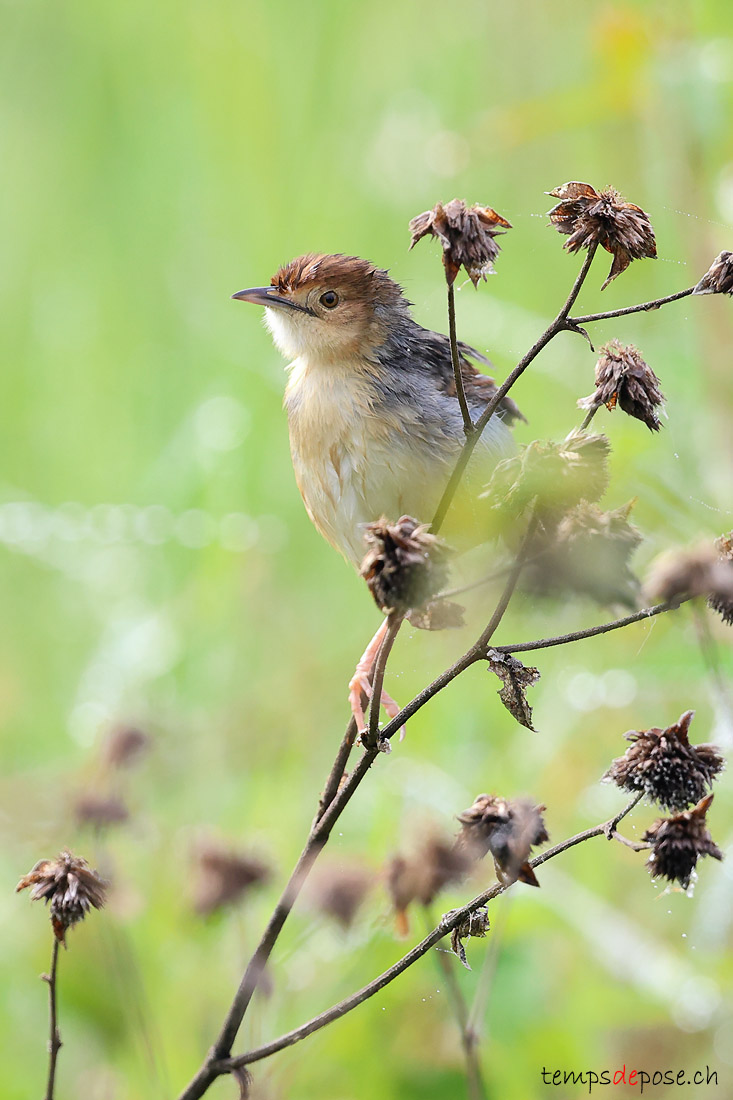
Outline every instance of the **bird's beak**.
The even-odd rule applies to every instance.
[[[232,295],[231,298],[263,306],[274,307],[279,307],[307,312],[305,308],[289,298],[282,295],[276,287],[272,286],[261,287],[242,290]]]

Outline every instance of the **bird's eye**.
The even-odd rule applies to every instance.
[[[339,296],[334,290],[328,290],[321,295],[319,300],[322,305],[329,309],[332,309],[336,307],[339,301]]]

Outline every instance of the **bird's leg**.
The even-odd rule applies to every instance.
[[[362,694],[370,700],[372,692],[371,675],[373,666],[388,629],[388,620],[385,619],[371,640],[356,666],[355,672],[349,684],[349,698],[352,714],[356,722],[358,731],[363,731],[367,724],[362,704]],[[399,713],[400,707],[389,695],[386,691],[382,690],[380,702],[389,717],[393,718]]]

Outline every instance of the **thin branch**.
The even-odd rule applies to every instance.
[[[493,646],[492,649],[502,653],[510,653],[527,652],[562,645],[609,632],[655,616],[664,613],[678,609],[689,597],[645,608],[622,618],[593,627],[561,635],[533,641],[506,645]]]
[[[601,405],[593,405],[588,411],[579,427],[580,432],[588,428],[600,406]]]
[[[364,744],[370,747],[377,747],[381,741],[379,727],[379,718],[386,665],[395,640],[404,619],[404,615],[390,614],[387,619],[387,629],[375,661],[372,685],[372,694],[369,714],[367,739],[362,738]]]
[[[691,287],[686,289],[658,299],[637,305],[604,312],[575,317],[567,317],[568,323],[575,326],[632,314],[645,311],[653,311],[669,303],[679,300],[692,294],[695,288]]]
[[[614,830],[609,834],[609,839],[615,839],[635,852],[646,851],[650,850],[652,846],[649,842],[635,842],[619,833]]]
[[[302,1025],[270,1042],[236,1057],[220,1061],[214,1067],[217,1073],[226,1073],[270,1056],[298,1042],[343,1016],[382,990],[422,957],[455,928],[471,913],[509,889],[509,885],[496,883],[464,906],[445,915],[438,925],[418,944],[391,967],[361,989]],[[597,836],[604,835],[608,823],[604,822],[574,835],[530,860],[530,865],[534,868],[575,846]],[[635,797],[617,818],[620,822],[636,803]]]
[[[475,429],[468,406],[460,363],[457,342],[454,286],[452,282],[448,282],[447,293],[448,305],[449,335],[452,363],[456,388],[456,393],[462,415],[464,431],[467,437],[471,436]]]
[[[504,398],[518,379],[545,346],[561,331],[566,330],[568,314],[576,300],[590,268],[597,246],[594,242],[588,250],[585,260],[565,303],[556,317],[532,347],[519,362],[493,396],[474,426],[474,430],[467,437],[437,509],[431,525],[433,532],[437,533],[441,528],[472,454],[482,433]]]
[[[313,824],[315,826],[321,819],[332,802],[340,786],[350,754],[351,754],[358,730],[355,718],[352,717],[348,725],[320,798],[317,814]]]
[[[60,941],[54,936],[50,974],[43,976],[49,987],[49,1065],[45,1100],[54,1100],[54,1090],[58,1053],[62,1045],[58,1027],[57,1004],[57,981]]]
[[[616,829],[619,823],[639,802],[643,798],[644,792],[640,791],[634,798],[617,817],[612,818],[607,824],[606,829],[606,835],[609,840],[616,834],[617,838]]]
[[[469,1010],[456,974],[455,961],[444,950],[436,950],[433,954],[438,969],[441,973],[443,982],[448,992],[448,996],[460,1033],[466,1064],[466,1070],[469,1100],[488,1100],[478,1055],[478,1037],[470,1022]],[[436,924],[429,905],[424,904],[423,908],[429,933]]]

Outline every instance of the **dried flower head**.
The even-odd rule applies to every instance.
[[[484,938],[489,930],[490,925],[487,907],[480,907],[469,913],[453,930],[451,934],[451,949],[459,958],[466,969],[471,970],[462,941],[471,937]]]
[[[693,547],[673,550],[663,553],[653,562],[645,584],[645,592],[649,598],[668,602],[697,597],[707,597],[716,608],[726,608],[733,603],[733,559],[717,553],[714,545],[706,542]]]
[[[50,916],[54,935],[60,943],[65,944],[65,935],[68,928],[82,920],[91,908],[102,909],[106,899],[106,884],[96,871],[92,870],[86,860],[74,856],[65,849],[55,860],[41,860],[17,883],[16,892],[31,887],[31,900],[43,899],[50,907]]]
[[[457,845],[455,839],[434,831],[426,835],[409,857],[398,855],[392,858],[387,869],[387,886],[395,911],[399,931],[404,934],[408,931],[407,910],[414,901],[427,906],[450,884],[461,880],[473,864],[473,857],[463,846]]]
[[[709,607],[718,613],[727,624],[733,625],[733,593],[724,591],[725,586],[719,586],[717,591],[711,594],[708,600]],[[718,564],[726,570],[730,569],[733,564],[733,531],[719,537],[715,542],[715,546],[718,553]]]
[[[612,340],[601,348],[595,371],[596,392],[578,401],[578,407],[594,411],[604,404],[611,412],[617,405],[628,415],[644,422],[650,430],[657,431],[662,426],[655,409],[662,404],[664,397],[659,387],[659,380],[633,345],[623,345],[617,340]]]
[[[643,792],[647,798],[669,811],[680,811],[700,801],[708,791],[713,781],[726,765],[717,747],[711,744],[692,745],[689,741],[689,729],[695,711],[684,712],[678,722],[665,729],[653,728],[642,731],[629,731],[624,735],[631,744],[622,757],[615,759],[604,777],[628,792]]]
[[[545,517],[551,512],[557,519],[581,500],[595,502],[603,495],[608,483],[608,457],[611,445],[605,436],[574,430],[562,442],[535,441],[526,446],[516,455],[498,464],[483,495],[491,501],[492,507],[511,517],[517,517],[534,500]]]
[[[136,763],[143,754],[150,748],[150,736],[141,729],[131,726],[118,726],[111,731],[105,740],[102,749],[103,762],[112,770],[125,768]]]
[[[653,878],[663,877],[672,882],[678,882],[685,891],[689,887],[698,859],[707,856],[722,860],[723,854],[713,841],[706,824],[706,815],[714,797],[710,793],[693,808],[670,818],[657,820],[644,834],[643,839],[652,845],[652,853],[646,865]]]
[[[494,238],[512,227],[508,221],[491,208],[478,205],[468,206],[461,200],[455,199],[445,205],[438,203],[433,209],[420,214],[410,221],[411,249],[423,236],[430,235],[439,238],[443,249],[443,260],[447,283],[453,284],[462,265],[476,288],[478,281],[494,271],[493,262],[501,249]]]
[[[528,861],[531,849],[549,839],[542,814],[546,807],[524,799],[507,800],[481,793],[475,800],[472,806],[457,816],[463,827],[459,839],[459,844],[474,859],[481,859],[488,851],[493,855],[498,880],[507,886],[518,879],[530,885],[540,886]]]
[[[379,521],[366,525],[365,539],[368,549],[359,570],[379,608],[386,613],[395,612],[404,613],[423,604],[443,586],[447,578],[447,549],[442,541],[428,531],[428,526],[408,516],[403,516],[392,525],[383,516]]]
[[[74,806],[75,818],[80,825],[88,825],[100,831],[111,826],[125,823],[130,817],[129,811],[123,800],[119,796],[93,793],[88,793],[78,797]]]
[[[263,861],[247,853],[238,853],[213,842],[208,842],[199,846],[196,854],[196,874],[193,890],[193,902],[195,910],[202,916],[208,915],[223,907],[237,902],[255,885],[264,884],[270,878],[270,869]]]
[[[733,253],[729,251],[721,251],[715,259],[708,270],[694,288],[693,294],[699,295],[719,293],[733,295]]]
[[[311,878],[308,893],[311,903],[320,911],[333,919],[344,929],[351,927],[359,910],[374,882],[374,874],[370,869],[357,863],[341,862],[320,865]]]
[[[580,182],[569,182],[547,193],[561,201],[549,212],[550,222],[560,233],[570,235],[564,247],[571,252],[576,252],[596,242],[614,256],[611,269],[602,289],[626,269],[633,260],[641,258],[656,258],[657,252],[653,228],[647,215],[640,207],[625,201],[614,188],[609,187],[598,193],[591,185]]]
[[[588,596],[604,606],[620,604],[637,607],[639,583],[629,566],[630,558],[642,540],[639,530],[628,521],[633,502],[614,510],[603,511],[593,504],[582,502],[568,512],[556,527],[545,531],[523,573],[523,586],[543,596],[561,596],[570,593]]]

